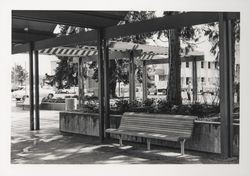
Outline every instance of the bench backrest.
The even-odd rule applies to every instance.
[[[165,134],[174,136],[185,137],[190,137],[192,133],[194,122],[194,120],[198,117],[192,116],[177,115],[161,114],[152,114],[136,113],[131,112],[127,113],[124,113],[122,117],[119,129],[121,130],[138,131],[160,134]]]

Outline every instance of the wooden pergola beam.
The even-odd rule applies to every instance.
[[[33,79],[34,79],[33,72],[33,51],[34,51],[33,47],[33,43],[29,43],[29,82],[30,88],[29,92],[30,114],[30,129],[31,131],[34,130],[34,91],[33,82],[34,84]]]
[[[160,58],[162,59],[157,59],[145,60],[145,64],[147,65],[158,64],[165,64],[169,63],[169,58]],[[187,56],[181,57],[181,62],[191,62],[195,60],[196,61],[204,61],[204,55],[200,55],[202,56]]]
[[[117,50],[140,50],[146,53],[153,53],[157,55],[165,55],[169,54],[167,52],[167,48],[165,47],[160,46],[156,46],[141,44],[137,44],[129,42],[111,42],[110,44],[110,48],[113,48]]]
[[[187,12],[189,13],[178,14],[180,15],[168,16],[140,22],[117,26],[108,27],[104,29],[104,38],[108,39],[115,38],[144,33],[157,31],[162,30],[187,26],[202,24],[215,22],[219,20],[218,12]],[[37,50],[54,47],[70,45],[80,43],[93,41],[97,41],[97,30],[87,32],[83,32],[76,34],[55,38],[34,42],[34,49]],[[29,49],[28,45],[22,45],[20,46],[14,46],[12,49],[12,54],[20,53],[23,52],[27,52]],[[227,13],[226,18],[231,19],[239,18],[239,13],[235,12]]]
[[[109,54],[109,50],[108,41],[106,40],[105,39],[103,43],[104,53],[104,62],[103,66],[104,68],[104,106],[105,110],[104,123],[104,128],[105,130],[109,128],[110,128],[110,85],[109,87],[110,79],[110,74]],[[106,132],[106,137],[108,138],[111,136],[107,133]]]
[[[35,41],[47,39],[52,37],[56,37],[53,35],[43,34],[29,33],[16,31],[12,31],[12,38],[15,40],[12,42],[16,42],[18,43],[20,41],[32,42]]]
[[[122,37],[126,36],[152,32],[162,30],[177,28],[180,28],[185,26],[189,26],[203,24],[215,22],[219,20],[219,17],[217,12],[189,12],[187,13],[183,13],[178,15],[168,16],[153,19],[135,23],[126,24],[126,25],[107,27],[104,31],[104,37],[107,38],[113,38]],[[227,14],[227,18],[233,19],[235,18],[239,18],[239,13],[235,12],[230,12],[230,14]]]
[[[34,43],[34,50],[39,50],[43,49],[56,47],[68,45],[72,45],[80,43],[93,41],[97,41],[97,33],[99,33],[95,30],[87,32],[82,32],[77,34],[73,34],[68,36],[63,36],[55,38],[48,39],[35,42]],[[12,54],[27,52],[29,48],[29,45],[27,44],[21,44],[23,45],[19,45],[12,47]]]
[[[75,11],[52,11],[48,10],[44,11],[38,10],[16,10],[12,11],[12,18],[25,20],[42,22],[49,23],[66,25],[73,26],[97,29],[101,27],[107,27],[105,26],[115,25],[118,21],[118,19],[104,18],[106,17],[98,16],[93,16],[95,15],[88,13],[90,14],[79,13]]]
[[[233,65],[232,59],[233,55],[234,55],[232,47],[232,40],[233,36],[232,21],[227,19],[225,15],[225,13],[220,13],[219,16],[220,17],[219,22],[219,48],[220,54],[219,58],[220,72],[220,105],[221,127],[221,150],[222,156],[226,158],[234,156],[233,155],[233,82],[232,63]]]
[[[102,143],[104,139],[104,78],[103,55],[103,32],[102,30],[98,30],[97,37],[98,59],[98,85],[99,91],[98,89],[99,107],[99,132],[100,142]]]
[[[35,67],[35,128],[36,130],[40,130],[40,118],[39,103],[39,54],[37,50],[34,51],[35,59],[35,65],[34,63]]]

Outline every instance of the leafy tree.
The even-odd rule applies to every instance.
[[[70,62],[70,58],[68,57],[57,57],[61,60],[58,62],[58,66],[56,69],[56,73],[54,77],[53,83],[51,84],[57,84],[57,88],[61,89],[64,88],[69,88],[72,86],[76,86],[78,83],[78,79],[77,65]]]
[[[127,67],[129,62],[121,58],[118,58],[114,60],[110,60],[110,65],[109,74],[110,80],[109,84],[110,88],[110,94],[112,97],[116,97],[116,82],[124,82],[126,85],[128,82],[128,71]],[[125,21],[120,21],[118,25],[119,25],[150,19],[155,17],[155,16],[153,11],[130,11],[126,16],[124,20]],[[142,34],[129,36],[127,37],[111,39],[114,41],[132,42],[141,44],[145,44],[147,38],[151,37],[153,33],[149,33],[145,34]],[[63,86],[60,80],[67,77],[66,75],[71,73],[66,72],[69,70],[63,68],[63,64],[65,67],[65,61],[61,60],[59,63],[59,67],[56,70],[55,82],[57,82],[61,88],[61,86]],[[60,27],[60,32],[59,36],[77,33],[82,31],[86,31],[89,29],[62,25]],[[94,73],[92,79],[98,81],[98,67],[97,62],[93,61],[95,62],[90,63],[89,68],[94,70]],[[81,47],[80,45],[77,47]]]
[[[208,37],[209,41],[210,42],[212,46],[210,50],[210,51],[216,58],[218,61],[219,47],[219,26],[218,22],[214,22],[216,23],[211,23],[203,26],[202,30],[204,33],[204,35]],[[233,20],[232,24],[233,32],[232,45],[233,53],[235,53],[235,44],[240,42],[240,20]],[[232,62],[233,79],[234,79],[235,71],[235,55],[233,55],[232,60],[233,64]]]
[[[11,79],[14,84],[17,82],[19,85],[23,86],[23,84],[26,80],[28,77],[28,72],[20,65],[15,65],[15,67],[12,67],[11,75]]]
[[[196,41],[198,40],[198,36],[196,34],[197,29],[196,28],[192,26],[187,26],[189,27],[177,28],[168,30],[160,31],[159,30],[158,37],[159,38],[163,35],[167,37],[168,38],[169,48],[169,55],[170,65],[169,78],[167,92],[167,100],[168,102],[173,104],[178,105],[182,104],[181,89],[181,62],[180,53],[187,53],[191,50],[193,50],[194,45],[189,42],[192,41]],[[182,13],[186,13],[184,12],[175,12],[177,11],[169,12],[165,11],[163,16],[176,15]],[[185,48],[181,48],[181,42],[185,44]]]

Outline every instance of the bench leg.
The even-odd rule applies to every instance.
[[[124,145],[122,143],[122,135],[119,135],[119,142],[120,146]]]
[[[184,139],[180,141],[181,147],[181,155],[184,155],[184,149],[185,139]]]
[[[150,144],[151,140],[149,139],[147,139],[147,150],[150,150]]]

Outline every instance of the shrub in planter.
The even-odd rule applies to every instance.
[[[128,100],[121,99],[117,101],[116,102],[115,104],[117,108],[117,111],[121,113],[121,114],[129,110],[129,104]]]
[[[147,99],[142,102],[142,103],[144,107],[148,107],[153,105],[154,103],[154,99]]]
[[[83,112],[88,113],[93,113],[98,112],[98,108],[96,104],[92,104],[88,103],[89,104],[84,104],[82,108]]]
[[[50,99],[44,98],[42,99],[42,103],[65,103],[65,99],[58,97],[59,98],[54,98]]]
[[[157,103],[157,107],[155,111],[158,113],[171,113],[172,109],[172,108],[174,105],[170,103],[165,100],[158,100]]]
[[[133,111],[134,108],[141,108],[142,106],[142,102],[141,102],[137,100],[132,100],[134,101],[130,102],[128,106],[129,106],[129,111]]]
[[[173,106],[171,109],[171,114],[188,115],[192,115],[191,111],[190,113],[191,109],[191,105],[180,105],[178,106]]]

